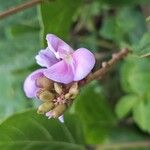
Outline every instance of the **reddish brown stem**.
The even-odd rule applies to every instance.
[[[9,16],[14,14],[23,10],[34,6],[44,1],[45,0],[32,0],[28,2],[17,6],[11,8],[5,11],[0,13],[0,19],[2,19]]]

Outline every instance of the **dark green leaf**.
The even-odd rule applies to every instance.
[[[144,32],[146,32],[146,27],[144,18],[141,13],[141,12],[137,10],[132,8],[133,7],[122,7],[121,10],[120,8],[116,14],[117,15],[107,16],[106,15],[106,19],[105,17],[101,30],[100,28],[100,35],[107,39],[114,41],[117,45],[121,45],[125,43],[135,43],[139,42],[140,38],[143,36]],[[138,27],[137,25],[138,23]]]
[[[145,134],[140,132],[140,131],[133,127],[126,127],[128,126],[124,127],[120,127],[121,126],[114,128],[114,129],[111,133],[107,139],[107,140],[104,144],[100,145],[98,149],[104,149],[121,150],[149,150],[149,148],[147,147],[143,147],[143,144],[141,147],[139,143],[146,143],[144,142],[149,140],[149,139],[148,135]],[[130,147],[130,143],[132,145],[133,143],[134,147],[134,149],[131,145]],[[138,143],[137,145],[135,144]]]
[[[70,29],[71,24],[73,20],[73,17],[78,7],[81,3],[81,0],[75,0],[77,1],[71,0],[57,0],[53,1],[48,2],[50,3],[45,3],[41,4],[41,9],[40,7],[41,15],[41,22],[43,30],[42,42],[44,38],[45,39],[46,34],[50,33],[57,34],[55,35],[62,37],[60,38],[64,38],[68,37],[68,36]]]
[[[110,130],[113,126],[115,122],[114,116],[111,110],[108,105],[106,100],[103,95],[102,90],[97,84],[93,83],[82,89],[82,90],[79,97],[77,98],[75,108],[76,113],[78,113],[81,118],[82,122],[83,120],[83,124],[85,127],[85,136],[88,143],[97,143],[102,142],[109,132]]]
[[[143,5],[143,3],[148,4],[149,4],[149,0],[120,0],[122,1],[118,0],[98,0],[108,4],[113,5],[131,5],[138,4],[142,3]]]
[[[5,120],[0,126],[0,134],[1,132],[0,141],[0,149],[5,150],[11,150],[13,149],[18,150],[22,149],[35,150],[44,150],[48,149],[55,150],[61,149],[62,150],[84,150],[82,135],[82,129],[77,118],[73,119],[77,116],[72,115],[68,116],[64,119],[68,120],[63,124],[56,120],[50,119],[52,120],[48,120],[46,117],[38,115],[35,111],[31,110],[30,110],[23,113],[20,113],[12,116]]]

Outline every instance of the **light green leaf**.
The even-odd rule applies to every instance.
[[[40,10],[41,14],[41,24],[43,29],[42,42],[44,38],[45,40],[45,35],[49,33],[50,33],[57,34],[55,35],[62,37],[60,38],[64,38],[68,37],[69,32],[70,30],[71,24],[73,20],[73,17],[78,7],[81,3],[81,0],[75,0],[77,1],[71,0],[54,0],[56,1],[51,1],[48,3],[42,3],[41,6]]]
[[[139,100],[139,104],[138,102],[137,105],[134,107],[133,112],[133,117],[135,121],[140,128],[145,131],[150,132],[150,100],[146,101],[145,102],[143,98],[140,102]]]
[[[0,52],[1,50],[0,59],[0,67],[4,67],[11,70],[16,69],[20,69],[29,67],[35,63],[35,59],[34,58],[37,53],[37,52],[40,48],[39,37],[39,33],[37,32],[33,33],[30,33],[18,36],[12,39],[10,39],[2,40],[0,44]]]
[[[134,63],[135,63],[135,65],[132,69],[131,71],[128,79],[130,84],[133,91],[134,92],[141,94],[145,94],[149,93],[150,87],[150,66],[149,68],[150,64],[150,60],[148,59],[143,58],[139,59],[136,59]]]
[[[31,150],[44,150],[48,149],[55,150],[61,149],[62,150],[84,150],[83,141],[78,139],[82,139],[83,136],[80,124],[79,125],[79,120],[74,115],[70,115],[65,117],[66,122],[63,124],[58,121],[53,119],[49,120],[44,116],[41,116],[37,114],[34,110],[30,110],[23,113],[16,114],[10,117],[3,122],[0,126],[0,134],[1,132],[0,141],[0,149],[6,150],[4,149],[10,150],[14,149],[16,150],[20,150],[20,148],[26,150],[26,149]]]
[[[116,106],[116,113],[118,117],[118,118],[122,118],[126,116],[132,109],[137,102],[138,101],[138,97],[135,95],[125,95],[127,96],[123,96],[119,101]]]
[[[150,56],[150,33],[145,33],[147,34],[144,34],[140,42],[137,44],[133,46],[133,51],[137,54],[142,57],[146,57]]]
[[[83,88],[79,96],[76,100],[75,109],[76,113],[78,113],[82,120],[85,127],[85,136],[88,143],[98,143],[103,141],[108,134],[111,128],[114,126],[115,122],[114,116],[106,100],[103,95],[102,90],[94,81],[93,83]]]
[[[108,138],[107,143],[117,144],[118,142],[118,144],[130,142],[135,141],[139,141],[149,139],[149,136],[143,133],[142,133],[138,130],[132,126],[124,126],[119,128],[117,127],[113,129],[115,130],[113,130]]]
[[[123,62],[120,73],[121,80],[121,84],[124,91],[130,93],[132,90],[130,83],[128,79],[130,75],[130,73],[135,64],[133,60],[132,62],[132,58],[128,57],[125,62]]]
[[[121,77],[122,85],[125,91],[129,92],[127,93],[132,93],[132,92],[142,95],[140,94],[145,94],[149,93],[150,85],[150,67],[150,61],[149,59],[133,57],[129,57],[124,64],[121,69]]]

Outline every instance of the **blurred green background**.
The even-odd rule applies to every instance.
[[[150,19],[145,20],[150,16],[150,0],[46,0],[41,4],[19,12],[6,18],[0,19],[0,123],[0,150],[51,150],[55,149],[66,150],[101,150],[105,149],[120,150],[129,149],[142,150],[150,150],[150,61],[149,57],[150,53]],[[52,33],[63,39],[75,49],[81,47],[85,47],[92,51],[96,55],[97,63],[95,70],[99,68],[102,62],[110,59],[112,54],[125,47],[130,49],[133,52],[126,58],[111,69],[102,81],[94,81],[90,84],[82,88],[80,93],[70,109],[65,114],[65,123],[63,124],[54,119],[49,120],[45,117],[36,114],[36,109],[40,101],[27,99],[24,94],[23,89],[23,82],[27,75],[39,67],[35,62],[35,56],[41,48],[45,48],[45,34]],[[0,0],[0,13],[13,6],[19,5],[29,1],[25,0]]]

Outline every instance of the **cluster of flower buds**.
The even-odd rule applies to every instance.
[[[78,85],[78,83],[77,82],[73,82],[67,85],[63,84],[57,83],[45,77],[41,77],[36,80],[36,82],[37,86],[41,88],[37,91],[37,97],[43,102],[39,107],[37,111],[37,113],[42,114],[47,114],[45,115],[49,118],[57,118],[61,117],[68,107],[69,106],[72,104],[73,99],[75,99],[79,92]]]

